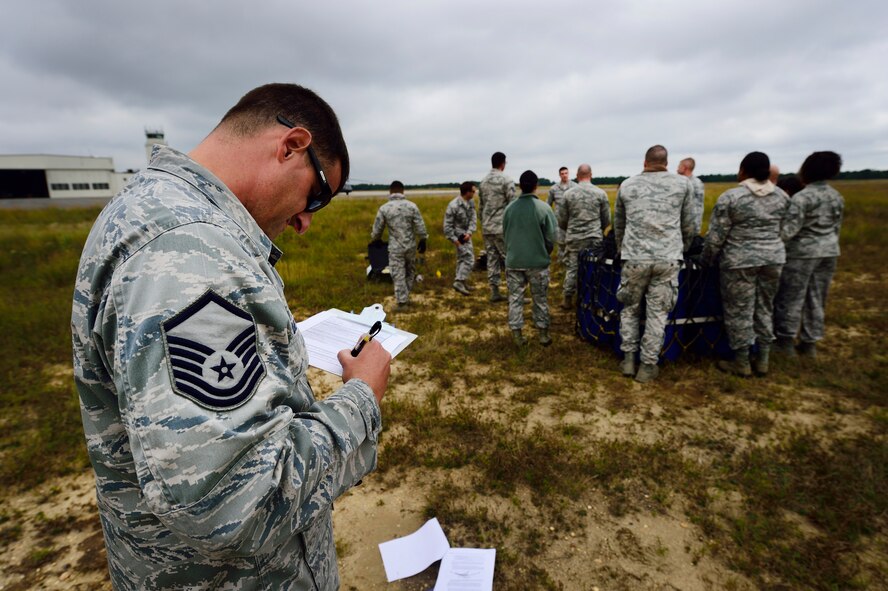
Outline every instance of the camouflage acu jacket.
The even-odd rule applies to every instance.
[[[516,199],[515,183],[499,169],[492,169],[480,183],[478,195],[482,230],[483,234],[503,234],[503,213],[507,205]]]
[[[84,248],[76,280],[72,316],[74,371],[89,455],[96,474],[98,505],[106,542],[112,583],[116,589],[335,589],[339,583],[331,520],[332,501],[374,468],[381,415],[370,387],[360,380],[351,380],[323,401],[316,400],[306,377],[307,356],[304,342],[286,302],[282,281],[273,266],[281,255],[237,199],[217,178],[186,156],[167,148],[157,148],[149,167],[107,205],[95,223]]]
[[[449,203],[445,211],[443,225],[443,229],[445,237],[452,242],[458,240],[459,237],[467,233],[474,234],[476,231],[476,214],[474,204],[472,200],[465,200],[459,195]]]
[[[702,221],[704,216],[705,196],[705,190],[704,183],[696,176],[688,177],[693,185],[694,193],[695,225],[694,235],[699,235],[702,228]]]
[[[834,257],[840,255],[839,234],[843,219],[844,201],[843,196],[823,180],[808,185],[790,198],[789,204],[783,226],[783,237],[786,242],[786,257],[791,258],[813,258]]]
[[[679,260],[689,245],[694,229],[693,186],[686,177],[663,171],[640,173],[624,181],[619,188],[615,204],[614,229],[616,244],[623,260]]]
[[[566,184],[557,183],[552,186],[548,192],[548,204],[552,206],[557,216],[557,213],[563,198],[566,192],[578,184],[570,179]]]
[[[766,195],[756,195],[744,186],[735,187],[723,193],[718,199],[713,209],[704,247],[703,258],[709,264],[713,264],[720,253],[720,268],[735,269],[780,264],[785,263],[785,250],[780,236],[782,220],[788,204],[788,197],[782,190],[772,185],[774,191]]]
[[[393,253],[402,253],[416,249],[416,238],[425,239],[428,235],[420,210],[416,204],[407,200],[403,194],[391,194],[388,201],[379,207],[371,233],[371,241],[381,238],[384,230],[387,226],[389,231],[388,252]]]
[[[558,225],[566,232],[564,241],[568,244],[589,239],[602,240],[604,230],[610,223],[610,206],[606,192],[588,181],[582,181],[567,191],[562,200],[561,205],[556,211]]]

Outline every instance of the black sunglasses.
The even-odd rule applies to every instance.
[[[316,212],[329,204],[334,196],[334,194],[327,180],[318,158],[310,144],[307,149],[309,158],[318,178],[321,187],[320,192],[313,197],[307,205],[304,211],[310,213]],[[283,116],[277,115],[277,122],[289,128],[294,128],[297,126]]]

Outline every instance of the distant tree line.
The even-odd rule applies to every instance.
[[[865,180],[888,179],[888,170],[881,170],[863,169],[865,170],[840,172],[837,178],[841,180]],[[459,189],[460,182],[446,183],[409,184],[405,185],[407,189],[417,190],[430,189]],[[736,181],[736,173],[729,174],[716,174],[698,175],[703,182],[731,182]],[[593,183],[606,185],[620,185],[628,176],[604,176],[594,178]],[[353,190],[388,190],[389,184],[367,183],[352,184]],[[542,176],[538,181],[541,187],[551,186],[554,182]],[[476,180],[472,180],[476,186],[481,183]],[[783,177],[789,176],[793,173],[779,175]]]

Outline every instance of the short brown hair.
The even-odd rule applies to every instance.
[[[328,103],[311,90],[295,84],[281,83],[271,83],[256,88],[248,92],[224,116],[217,127],[225,127],[227,131],[237,136],[248,137],[255,135],[271,125],[277,125],[276,118],[281,115],[299,127],[307,129],[312,135],[312,144],[325,168],[338,161],[341,167],[340,183],[335,192],[339,191],[348,179],[350,171],[350,162],[348,152],[337,117]]]
[[[654,145],[647,150],[645,156],[645,161],[652,164],[661,164],[665,165],[667,163],[668,153],[665,147],[661,145]]]

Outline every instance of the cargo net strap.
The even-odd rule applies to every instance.
[[[689,352],[706,356],[725,356],[731,354],[723,324],[718,272],[717,268],[702,268],[691,263],[682,262],[679,278],[679,289],[675,306],[668,317],[663,347],[660,354],[661,359],[675,360],[684,353]],[[619,333],[621,304],[616,297],[620,282],[620,267],[600,251],[587,249],[579,253],[576,332],[585,340],[620,353],[621,338]],[[640,322],[644,324],[645,312],[643,302]]]

